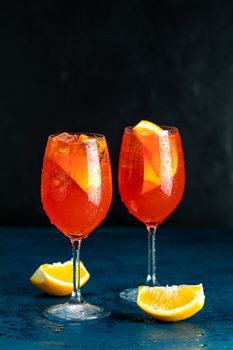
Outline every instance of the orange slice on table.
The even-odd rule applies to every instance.
[[[173,322],[183,320],[192,316],[202,309],[203,305],[204,305],[205,297],[202,284],[197,285],[183,285],[177,286],[155,287],[140,286],[138,289],[137,305],[141,308],[140,309],[150,316],[156,319],[169,322]]]
[[[42,291],[48,294],[56,296],[66,296],[71,294],[73,286],[72,282],[73,276],[72,267],[73,269],[73,264],[72,259],[63,263],[44,264],[39,267],[30,278],[31,283],[36,287]],[[80,262],[80,285],[81,287],[87,282],[90,277],[89,273],[82,262]]]
[[[100,164],[96,160],[99,156],[98,144],[95,142],[86,144],[90,137],[84,134],[79,135],[74,135],[73,139],[68,138],[73,134],[63,133],[52,138],[51,143],[46,153],[48,157],[58,165],[69,176],[74,180],[83,191],[87,193],[90,188],[98,189],[101,184],[101,179]]]
[[[157,125],[151,122],[145,120],[141,120],[133,129],[137,138],[143,146],[144,170],[144,181],[143,186],[142,193],[145,193],[149,191],[154,189],[155,187],[160,186],[162,181],[166,178],[171,177],[175,175],[177,171],[178,161],[178,157],[176,147],[172,138],[168,136],[168,133]]]

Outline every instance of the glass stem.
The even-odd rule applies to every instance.
[[[82,294],[81,296],[80,281],[80,249],[82,241],[82,239],[78,239],[80,240],[73,240],[72,242],[73,262],[73,289],[71,297],[69,301],[69,302],[74,303],[82,303],[83,301]]]
[[[158,225],[147,225],[148,237],[148,272],[146,281],[146,285],[149,286],[160,286],[156,276],[156,233]]]

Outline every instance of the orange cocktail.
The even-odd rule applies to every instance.
[[[62,133],[62,134],[49,137],[45,152],[43,165],[41,190],[42,196],[43,207],[51,221],[61,232],[70,237],[87,237],[90,232],[102,222],[110,206],[112,195],[112,186],[111,169],[109,165],[109,157],[108,150],[105,138],[96,135],[92,136]]]
[[[73,289],[71,298],[67,303],[53,306],[44,311],[44,315],[49,318],[66,322],[81,321],[99,318],[110,314],[102,307],[85,303],[82,297],[80,287],[80,249],[82,240],[88,236],[102,221],[108,212],[112,197],[112,184],[111,167],[107,144],[104,136],[99,134],[63,133],[56,135],[51,135],[48,139],[44,157],[42,174],[41,191],[43,207],[51,222],[64,234],[69,237],[72,244],[73,254]],[[76,260],[78,267],[76,269]]]
[[[183,153],[182,146],[179,134],[177,128],[168,128],[158,134],[151,132],[143,132],[139,135],[131,127],[125,129],[121,146],[119,166],[119,189],[122,200],[131,214],[144,223],[153,223],[160,224],[176,207],[182,198],[184,189],[184,177],[185,179]]]
[[[179,203],[183,195],[185,182],[185,174],[183,153],[181,141],[178,129],[174,127],[160,127],[148,121],[142,121],[134,127],[126,127],[124,133],[121,146],[118,171],[118,182],[120,195],[122,200],[129,212],[146,225],[148,233],[148,266],[147,285],[152,286],[159,285],[156,277],[155,268],[155,235],[157,227],[172,213]],[[135,288],[124,290],[120,295],[125,300],[132,301],[136,301],[137,291]]]

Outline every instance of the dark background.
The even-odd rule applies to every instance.
[[[139,224],[127,211],[121,203],[117,191],[117,162],[122,132],[125,126],[135,124],[142,118],[161,124],[176,125],[180,130],[185,153],[187,178],[185,195],[178,209],[167,219],[166,224],[176,226],[233,226],[233,75],[233,3],[229,1],[189,1],[185,0],[163,1],[75,1],[7,2],[0,12],[0,118],[1,132],[0,143],[1,155],[0,180],[1,196],[0,225],[43,225],[49,222],[40,204],[40,174],[43,154],[48,134],[65,131],[93,131],[102,133],[107,136],[112,162],[114,178],[114,196],[112,206],[105,223],[109,225]]]

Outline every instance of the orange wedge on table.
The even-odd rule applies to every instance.
[[[91,138],[84,134],[78,135],[74,135],[65,133],[52,137],[46,153],[49,159],[56,163],[67,175],[74,180],[83,191],[87,193],[90,188],[98,188],[101,184],[101,176],[100,167],[92,158],[98,159],[98,155],[100,151],[103,140],[99,140],[96,142],[91,143],[90,141],[87,145],[87,141]]]
[[[169,136],[167,131],[162,129],[157,125],[151,122],[145,120],[141,120],[133,129],[134,133],[141,144],[143,148],[144,170],[144,182],[143,186],[142,193],[145,193],[155,188],[155,186],[160,186],[162,181],[168,177],[172,177],[176,174],[177,170],[178,162],[178,157],[176,148],[173,139]]]
[[[39,267],[30,278],[31,283],[36,287],[42,291],[48,294],[56,296],[66,296],[71,294],[73,286],[72,281],[73,278],[72,269],[73,264],[72,259],[63,263],[44,264],[39,266]],[[90,277],[89,273],[82,262],[80,262],[80,285],[81,287],[87,282]]]
[[[138,288],[137,304],[143,312],[154,318],[162,321],[173,322],[183,320],[192,316],[202,309],[203,305],[204,305],[205,297],[202,284],[197,285],[183,285],[177,286],[155,287],[142,286]]]

